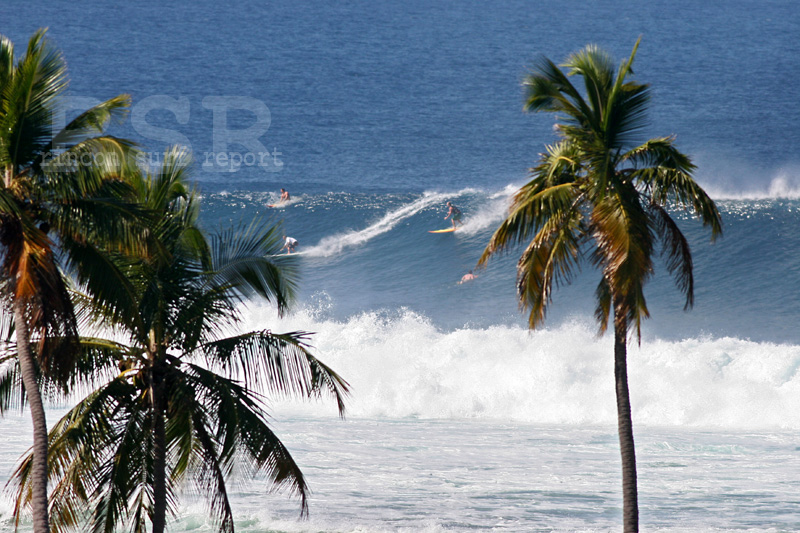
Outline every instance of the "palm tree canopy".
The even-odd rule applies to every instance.
[[[274,333],[266,328],[244,333],[237,332],[242,307],[253,294],[270,300],[282,313],[293,300],[296,286],[295,257],[278,255],[281,247],[279,228],[256,223],[207,236],[197,225],[198,197],[185,183],[190,159],[185,149],[168,150],[160,170],[132,182],[144,204],[162,214],[153,230],[165,252],[140,259],[112,253],[119,270],[125,273],[130,300],[126,306],[102,307],[89,296],[78,295],[80,315],[113,326],[115,338],[82,337],[79,367],[88,385],[100,385],[56,424],[50,434],[50,474],[54,487],[51,503],[54,529],[63,530],[79,526],[89,503],[93,531],[113,532],[123,522],[131,531],[145,531],[158,506],[156,461],[158,442],[154,428],[163,417],[166,458],[166,511],[176,511],[178,484],[189,479],[207,498],[221,531],[233,531],[233,518],[224,481],[235,467],[244,475],[262,475],[275,487],[284,487],[300,497],[303,514],[307,511],[308,486],[297,463],[266,422],[265,395],[287,395],[305,397],[331,396],[343,414],[348,384],[312,354],[308,332]],[[18,467],[18,508],[29,499],[30,457]]]
[[[110,122],[124,119],[130,104],[130,96],[120,95],[85,111],[58,131],[57,112],[67,86],[66,64],[59,51],[47,41],[44,30],[39,30],[30,39],[24,55],[17,60],[12,42],[0,34],[0,236],[0,295],[7,305],[14,300],[24,304],[37,342],[41,370],[47,377],[58,377],[69,368],[70,339],[76,338],[76,322],[61,270],[65,268],[76,275],[79,282],[97,290],[98,298],[105,298],[103,277],[98,272],[108,274],[99,258],[98,243],[114,242],[128,248],[141,246],[143,231],[139,223],[145,216],[144,211],[130,200],[131,190],[125,179],[132,174],[133,144],[103,133]]]
[[[612,305],[640,335],[641,320],[649,316],[643,288],[653,273],[653,258],[660,244],[667,268],[685,298],[686,307],[693,305],[693,271],[689,244],[668,211],[674,207],[694,212],[711,231],[712,240],[722,234],[721,218],[713,201],[693,179],[694,164],[674,146],[674,136],[643,140],[650,94],[649,86],[630,79],[639,40],[628,58],[615,69],[611,57],[593,44],[572,55],[561,66],[541,57],[525,80],[525,111],[556,113],[558,142],[548,146],[531,172],[532,179],[514,195],[508,216],[492,236],[478,264],[484,266],[492,255],[520,244],[527,245],[518,263],[517,285],[521,308],[530,309],[529,324],[532,329],[544,320],[554,285],[570,282],[586,257],[603,272],[596,292],[597,306],[596,314],[602,331],[606,330]],[[572,83],[577,76],[583,81],[581,89]]]

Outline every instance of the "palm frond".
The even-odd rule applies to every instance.
[[[316,397],[325,392],[336,400],[340,414],[344,414],[346,397],[349,391],[349,386],[345,380],[311,354],[307,342],[310,334],[303,332],[296,332],[277,334],[264,330],[249,333],[207,343],[197,349],[214,368],[219,368],[229,376],[240,377],[248,388],[284,395],[294,395],[304,397]]]
[[[493,235],[478,262],[479,267],[485,266],[491,256],[523,242],[535,235],[552,216],[558,216],[571,210],[580,203],[580,191],[575,183],[564,183],[548,187],[543,184],[545,179],[541,174],[521,188],[514,198],[509,216],[503,221]]]
[[[659,205],[665,205],[672,200],[685,209],[690,210],[698,216],[705,226],[710,227],[712,241],[722,235],[722,220],[715,203],[708,195],[696,182],[689,173],[679,168],[671,168],[667,166],[657,166],[644,168],[631,172],[632,176],[637,179],[648,188],[652,202]]]
[[[101,383],[108,382],[116,375],[130,367],[131,363],[140,355],[140,351],[118,342],[104,338],[81,336],[78,342],[79,352],[76,358],[70,382],[71,386],[90,386],[94,387]]]
[[[602,201],[595,204],[591,213],[591,228],[597,248],[593,258],[600,267],[614,297],[614,305],[616,309],[628,316],[638,332],[641,319],[649,316],[642,290],[643,286],[652,274],[653,237],[650,217],[639,202],[639,198],[634,188],[629,186],[626,190],[622,190],[613,195],[606,196]]]
[[[131,279],[132,275],[130,270],[137,266],[134,261],[124,256],[115,256],[107,251],[99,248],[92,242],[80,240],[64,239],[61,246],[66,252],[66,268],[87,291],[76,303],[80,303],[80,314],[84,319],[101,318],[116,322],[135,323],[138,319],[137,311],[138,295]]]
[[[578,126],[589,126],[596,130],[599,125],[598,118],[594,116],[591,106],[587,103],[565,74],[551,61],[545,57],[541,57],[537,60],[533,72],[526,77],[523,83],[525,90],[525,101],[524,110],[533,112],[548,111],[565,114],[568,122]]]
[[[254,221],[247,227],[232,228],[211,236],[211,268],[214,273],[213,280],[217,283],[229,285],[235,293],[245,296],[256,295],[276,304],[280,315],[284,313],[295,298],[297,286],[297,264],[294,257],[287,255],[277,255],[281,248],[280,228],[276,226],[264,226],[258,221]]]
[[[191,193],[186,184],[192,161],[191,153],[185,147],[173,146],[164,151],[163,162],[156,174],[150,177],[151,181],[147,194],[147,206],[157,212],[163,212],[170,209],[170,205],[179,200],[187,200]]]
[[[675,136],[652,138],[644,143],[631,149],[620,157],[620,161],[628,165],[634,170],[630,174],[638,179],[640,175],[645,183],[649,183],[648,177],[654,172],[660,170],[673,170],[689,174],[696,169],[690,158],[678,150],[674,145]],[[667,198],[659,199],[660,203]]]
[[[301,497],[301,515],[307,514],[307,498],[309,490],[302,472],[288,450],[268,426],[259,403],[246,388],[200,367],[189,365],[190,379],[187,383],[197,390],[204,390],[209,401],[209,415],[205,420],[214,422],[216,439],[220,444],[214,454],[215,461],[219,457],[219,465],[223,465],[237,454],[248,461],[251,467],[250,476],[265,474],[270,483],[277,489],[285,487],[293,494]],[[218,494],[216,468],[211,468],[204,475],[206,488]],[[195,428],[206,427],[199,415],[203,412],[197,409]]]
[[[14,66],[14,45],[8,38],[1,34],[0,35],[0,98],[2,98],[5,88],[13,74]]]
[[[110,180],[122,181],[129,180],[131,175],[137,172],[136,161],[138,150],[136,144],[131,141],[108,135],[85,139],[59,152],[43,152],[42,159],[38,162],[49,198],[55,201],[75,200],[87,196],[94,196],[97,189]]]
[[[608,92],[606,108],[604,115],[604,128],[607,146],[616,152],[633,143],[644,128],[648,125],[647,108],[650,98],[650,90],[649,85],[626,80],[628,75],[633,73],[632,66],[641,40],[641,36],[635,44],[629,58],[622,62],[617,72],[616,79]]]
[[[565,62],[563,66],[567,68],[569,76],[580,75],[584,81],[586,96],[593,111],[592,116],[598,120],[598,125],[604,121],[604,116],[607,111],[608,95],[611,91],[614,75],[613,63],[610,55],[595,45],[588,45],[582,50],[571,55]]]
[[[686,301],[683,309],[687,310],[693,306],[694,296],[693,260],[688,242],[676,223],[665,209],[659,205],[653,204],[650,208],[655,222],[654,226],[663,243],[662,255],[666,257],[666,265],[669,272],[674,276],[677,288],[685,295]]]
[[[85,111],[79,115],[52,138],[51,149],[61,146],[68,146],[84,140],[88,137],[102,134],[111,121],[122,122],[127,115],[131,102],[131,95],[121,94],[97,105]]]
[[[528,326],[532,329],[541,324],[545,317],[547,306],[552,301],[552,286],[570,282],[579,267],[581,256],[581,246],[585,236],[585,229],[582,225],[583,216],[579,209],[573,208],[549,218],[521,256],[517,268],[517,289],[522,309],[531,309]]]
[[[98,472],[111,451],[118,436],[113,423],[114,415],[130,394],[130,387],[124,379],[115,379],[80,402],[55,424],[49,434],[48,460],[49,476],[56,483],[51,494],[52,529],[59,532],[75,527],[85,516],[87,506],[98,486]],[[29,503],[31,492],[31,468],[32,456],[29,452],[21,461],[8,484],[15,490],[17,512]]]
[[[198,484],[208,494],[210,502],[209,506],[211,513],[219,524],[221,533],[234,533],[233,513],[228,496],[225,480],[226,476],[225,468],[220,460],[212,434],[207,429],[208,425],[206,416],[202,409],[195,409],[191,412],[193,420],[193,429],[198,441],[197,451],[201,466],[197,472]]]
[[[3,108],[0,112],[0,127],[4,132],[4,137],[9,143],[0,154],[0,160],[16,169],[28,165],[48,144],[52,134],[53,112],[56,99],[62,95],[67,86],[66,65],[59,51],[50,45],[45,37],[45,30],[39,30],[30,38],[25,55],[14,68],[13,75],[9,77],[3,92]]]
[[[0,358],[0,416],[12,409],[21,409],[25,404],[26,398],[19,368],[14,351],[10,355],[5,355]]]
[[[602,277],[596,289],[595,294],[596,301],[597,303],[594,315],[599,324],[599,332],[602,336],[607,330],[609,317],[612,305],[613,298],[609,284],[606,278]]]

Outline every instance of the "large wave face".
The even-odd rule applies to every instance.
[[[314,294],[325,292],[336,302],[332,313],[339,321],[365,311],[394,310],[404,307],[428,317],[438,328],[451,329],[469,326],[523,325],[526,317],[518,312],[515,291],[516,262],[522,249],[516,249],[491,261],[472,284],[458,285],[461,276],[476,266],[477,259],[506,213],[515,185],[496,190],[463,189],[449,192],[375,194],[335,193],[302,195],[303,200],[279,210],[265,208],[273,197],[262,193],[209,194],[204,200],[204,218],[214,224],[262,216],[281,222],[286,233],[300,240],[302,280],[300,302],[308,302]],[[708,230],[687,213],[677,210],[672,213],[689,240],[694,260],[695,295],[694,309],[685,313],[684,300],[663,264],[657,260],[655,274],[644,290],[652,319],[645,322],[645,333],[672,340],[705,335],[762,341],[800,343],[800,308],[796,289],[800,283],[800,204],[798,200],[765,198],[757,200],[719,200],[724,236],[712,244]],[[591,317],[594,307],[593,294],[600,277],[588,262],[570,285],[556,288],[546,326],[555,328],[576,317]],[[427,231],[447,227],[445,202],[452,201],[464,212],[464,225],[455,233],[435,235]]]

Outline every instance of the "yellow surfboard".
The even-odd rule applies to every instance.
[[[450,228],[437,230],[432,230],[428,232],[431,233],[437,233],[435,234],[443,233],[447,233],[454,232],[455,230],[455,228],[451,228],[453,227]]]

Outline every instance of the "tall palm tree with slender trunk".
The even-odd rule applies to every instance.
[[[628,334],[633,330],[641,342],[641,321],[649,316],[643,288],[654,272],[654,256],[660,243],[667,270],[675,277],[676,285],[685,297],[685,309],[692,307],[694,283],[690,246],[668,210],[673,206],[694,212],[711,231],[712,240],[722,234],[721,218],[714,203],[692,177],[695,165],[674,146],[674,137],[654,138],[641,143],[650,93],[648,85],[629,80],[639,41],[628,58],[616,70],[609,55],[592,44],[569,57],[563,65],[567,73],[544,56],[524,81],[526,92],[525,110],[556,112],[559,141],[547,148],[532,171],[532,179],[514,195],[509,214],[491,238],[478,263],[484,267],[491,256],[517,245],[526,245],[517,266],[517,287],[521,307],[530,311],[528,323],[532,330],[543,323],[554,285],[570,282],[585,258],[602,273],[596,292],[596,315],[601,333],[606,331],[611,316],[614,333],[614,372],[622,469],[624,531],[639,531],[636,464],[627,373]],[[583,79],[583,93],[570,80],[576,75]]]
[[[50,473],[55,484],[51,500],[53,527],[58,531],[80,526],[87,508],[92,531],[113,533],[121,523],[132,531],[146,532],[149,520],[153,533],[163,533],[177,502],[177,486],[189,479],[207,496],[221,532],[233,532],[234,523],[225,480],[236,464],[247,474],[262,474],[273,486],[285,486],[302,498],[301,509],[306,512],[307,485],[301,470],[266,421],[263,394],[331,395],[343,414],[347,383],[311,354],[307,332],[275,333],[266,328],[245,333],[235,331],[241,320],[241,307],[254,295],[275,303],[281,314],[293,300],[296,283],[295,257],[277,255],[281,247],[279,228],[253,224],[207,237],[197,226],[198,207],[196,195],[184,183],[189,161],[188,153],[174,148],[166,154],[160,171],[143,179],[136,185],[142,203],[162,216],[152,230],[166,253],[145,258],[116,256],[132,297],[126,309],[111,310],[78,296],[89,305],[80,307],[103,321],[115,337],[82,337],[79,367],[83,376],[107,376],[106,380],[58,422],[50,434]],[[29,498],[30,461],[25,459],[19,469],[18,508]]]
[[[60,53],[47,42],[43,29],[31,37],[24,55],[17,60],[13,44],[0,34],[0,300],[15,324],[17,364],[4,382],[21,384],[31,411],[33,427],[33,516],[35,533],[49,533],[47,506],[47,428],[42,398],[37,379],[61,380],[70,367],[70,361],[77,348],[76,318],[62,276],[62,267],[72,271],[85,283],[91,282],[92,272],[102,267],[95,242],[133,235],[129,216],[136,208],[121,200],[129,189],[122,178],[127,171],[131,146],[128,142],[103,134],[110,120],[123,117],[129,105],[129,96],[121,95],[84,112],[57,132],[58,105],[67,86],[66,65]],[[116,290],[112,280],[94,279],[99,296],[109,289]],[[0,402],[0,411],[8,406]],[[30,345],[35,337],[37,346]]]

